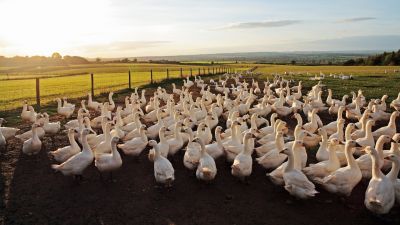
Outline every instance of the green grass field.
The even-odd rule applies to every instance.
[[[192,75],[204,74],[216,72],[218,67],[222,67],[224,65],[201,66],[170,64],[121,64],[115,63],[113,64],[94,64],[70,66],[65,66],[37,68],[28,67],[24,68],[8,67],[0,67],[0,110],[10,110],[21,106],[23,100],[27,100],[32,104],[36,104],[36,84],[34,78],[40,78],[40,88],[41,104],[45,104],[53,101],[58,97],[65,97],[71,98],[82,97],[91,91],[91,84],[90,73],[94,73],[94,85],[95,95],[112,91],[116,91],[128,88],[129,77],[127,72],[131,70],[131,87],[134,88],[149,83],[151,79],[150,70],[153,72],[153,81],[158,82],[167,78],[167,68],[171,79],[179,77],[181,68],[184,77]],[[234,67],[238,71],[249,69],[248,65],[238,65]]]
[[[364,94],[368,99],[375,98],[379,98],[386,93],[389,96],[388,101],[392,101],[397,96],[400,91],[400,77],[399,66],[297,66],[275,65],[259,65],[255,72],[261,73],[260,79],[272,78],[272,73],[288,73],[287,79],[302,80],[304,88],[309,88],[318,82],[309,79],[321,73],[325,74],[325,79],[322,80],[322,83],[332,90],[335,98],[340,98],[345,94],[350,94],[351,91],[355,91],[362,89]],[[353,80],[343,80],[329,76],[331,74],[338,75],[342,73],[348,75],[353,75]],[[326,97],[326,93],[322,96]]]

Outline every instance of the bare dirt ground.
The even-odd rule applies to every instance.
[[[247,183],[242,183],[230,174],[230,166],[222,159],[217,160],[218,175],[212,184],[206,184],[197,180],[193,172],[186,169],[182,164],[183,152],[179,153],[170,159],[175,169],[176,179],[171,190],[156,185],[153,173],[153,164],[147,160],[148,148],[137,158],[128,157],[122,154],[123,162],[122,168],[114,173],[114,182],[102,182],[96,169],[93,164],[84,172],[84,181],[79,184],[69,177],[54,173],[50,167],[53,162],[47,157],[47,152],[68,144],[67,135],[60,133],[53,142],[49,137],[45,137],[43,150],[36,156],[26,156],[21,153],[22,143],[14,139],[10,143],[7,150],[1,150],[0,155],[1,170],[0,175],[0,223],[7,224],[218,224],[285,224],[309,225],[316,224],[356,224],[360,225],[375,224],[400,224],[400,209],[397,205],[389,214],[383,217],[377,217],[368,212],[364,206],[364,195],[368,181],[362,181],[354,190],[350,198],[342,199],[319,188],[320,193],[314,198],[306,201],[295,200],[282,187],[274,186],[265,175],[267,171],[255,163],[253,165],[253,172]],[[315,151],[310,150],[309,163],[314,161]],[[323,122],[334,120],[327,114],[322,116]],[[30,128],[27,124],[19,127],[25,131]],[[147,89],[148,97],[152,95],[152,90]],[[193,88],[194,93],[198,93],[199,89]],[[396,126],[400,128],[399,120]],[[123,98],[119,97],[120,104]],[[55,115],[52,120],[58,119]]]

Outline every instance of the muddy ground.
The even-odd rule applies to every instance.
[[[183,151],[171,158],[175,171],[176,178],[170,190],[156,185],[153,173],[153,164],[147,160],[147,148],[138,158],[128,157],[121,153],[123,160],[123,167],[114,173],[114,182],[106,182],[101,180],[96,168],[92,165],[85,171],[83,183],[77,183],[70,177],[65,177],[59,173],[55,174],[49,166],[53,163],[47,156],[47,152],[68,144],[68,138],[63,132],[54,137],[54,143],[50,137],[45,137],[43,150],[36,156],[26,156],[21,153],[22,143],[14,139],[10,143],[7,150],[1,150],[0,157],[1,169],[0,174],[0,224],[119,224],[264,224],[283,225],[341,224],[400,224],[400,209],[397,205],[389,214],[383,217],[377,217],[368,212],[363,204],[365,191],[368,181],[362,181],[354,190],[350,198],[344,199],[318,188],[319,193],[315,198],[305,201],[294,200],[282,187],[274,186],[265,175],[267,171],[255,163],[253,165],[253,172],[246,183],[240,182],[230,174],[230,166],[222,159],[217,160],[218,175],[212,184],[206,184],[197,180],[193,171],[187,170],[182,163]],[[323,122],[335,120],[329,115],[322,115]],[[309,156],[309,163],[314,161],[315,151],[311,150]],[[25,131],[29,129],[28,125],[18,126]],[[147,96],[152,95],[152,91],[148,89]],[[122,103],[122,95],[118,101]],[[55,115],[52,120],[59,119]],[[199,89],[193,89],[195,94]]]

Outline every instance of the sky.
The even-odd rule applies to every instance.
[[[343,51],[366,50],[394,50],[400,48],[400,0],[394,0],[275,0],[34,0],[0,0],[0,55],[8,56],[21,55],[49,55],[53,52],[59,52],[63,55],[78,55],[86,57],[128,57],[243,52],[278,51]]]

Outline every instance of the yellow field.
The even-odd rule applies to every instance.
[[[41,105],[55,100],[55,98],[65,96],[69,98],[81,97],[87,95],[91,90],[91,84],[90,73],[94,73],[94,87],[95,95],[107,92],[120,90],[128,88],[128,71],[131,71],[131,88],[150,83],[150,70],[153,70],[153,80],[156,82],[167,78],[167,70],[168,68],[170,78],[179,78],[181,69],[184,77],[191,75],[190,69],[192,69],[192,74],[195,75],[202,74],[210,72],[216,72],[218,67],[222,67],[222,65],[206,66],[181,65],[173,64],[115,64],[95,64],[72,66],[67,67],[63,66],[57,67],[33,68],[26,68],[0,67],[0,110],[9,110],[21,106],[22,100],[27,100],[32,104],[36,104],[36,82],[34,78],[40,78],[40,87]],[[236,69],[240,71],[250,69],[244,65],[238,65]],[[6,80],[8,79],[19,79],[17,80]]]

